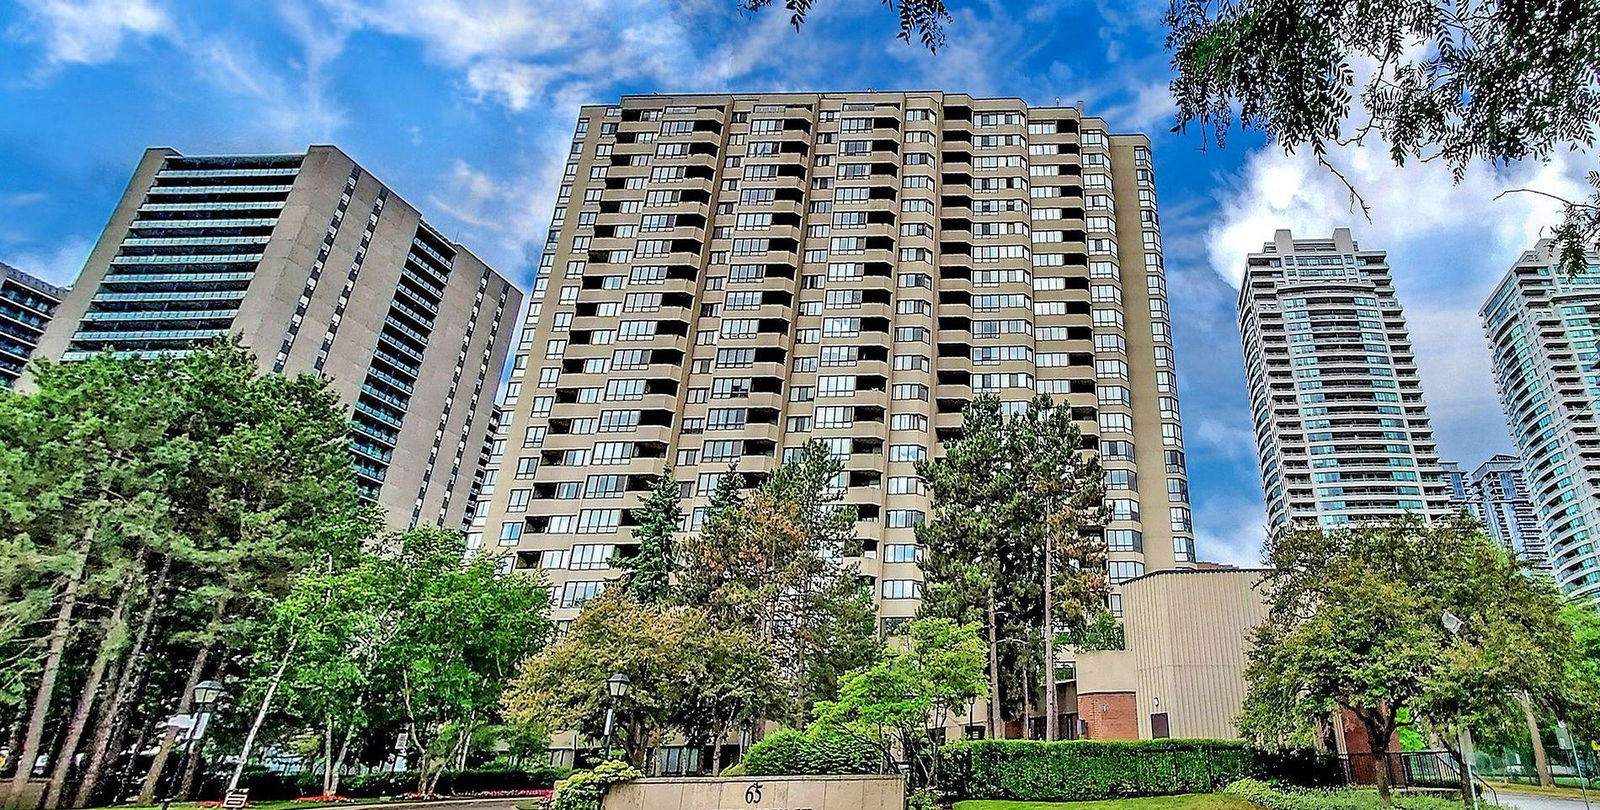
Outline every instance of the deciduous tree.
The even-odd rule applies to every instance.
[[[1373,758],[1380,797],[1390,804],[1389,745],[1402,713],[1442,731],[1437,736],[1449,743],[1456,729],[1518,723],[1523,717],[1516,697],[1526,693],[1542,705],[1556,705],[1563,697],[1563,669],[1572,648],[1571,632],[1558,616],[1560,601],[1553,585],[1530,575],[1465,516],[1428,525],[1414,517],[1378,524],[1329,530],[1298,526],[1270,539],[1267,548],[1269,617],[1253,634],[1247,677],[1249,687],[1240,729],[1265,744],[1300,740],[1339,712],[1347,712],[1363,726]],[[1458,632],[1447,631],[1441,620],[1447,611],[1463,623]]]
[[[844,675],[838,699],[816,704],[816,721],[825,728],[836,729],[878,748],[886,764],[902,759],[910,764],[911,785],[918,787],[929,785],[937,768],[938,747],[928,733],[929,727],[942,728],[951,716],[965,711],[969,702],[989,690],[985,673],[987,657],[979,623],[959,624],[947,619],[918,619],[905,625],[906,646],[890,648],[878,662]]]

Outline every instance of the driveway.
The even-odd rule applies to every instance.
[[[1579,798],[1569,798],[1518,792],[1509,789],[1496,787],[1500,805],[1517,810],[1585,810],[1585,803]],[[1600,795],[1591,793],[1589,809],[1600,810]]]

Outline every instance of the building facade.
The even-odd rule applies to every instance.
[[[1339,228],[1329,238],[1296,239],[1289,230],[1279,230],[1261,252],[1249,254],[1239,297],[1239,319],[1270,532],[1298,523],[1334,527],[1413,514],[1431,518],[1450,513],[1451,491],[1442,471],[1408,331],[1383,251],[1360,249],[1347,228]]]
[[[1521,457],[1523,477],[1548,549],[1549,565],[1558,584],[1575,594],[1600,594],[1600,473],[1600,438],[1595,419],[1595,407],[1600,398],[1600,348],[1595,337],[1600,326],[1600,257],[1590,256],[1590,271],[1569,279],[1560,272],[1552,240],[1540,240],[1533,250],[1523,252],[1480,311],[1492,351],[1493,369],[1507,421]]]
[[[1077,652],[1071,685],[1077,735],[1090,739],[1207,738],[1233,739],[1239,736],[1236,724],[1247,690],[1245,675],[1253,630],[1267,619],[1269,608],[1263,585],[1266,569],[1208,568],[1203,569],[1156,571],[1126,584],[1123,650]]]
[[[837,485],[859,514],[860,571],[873,581],[886,627],[915,614],[921,591],[914,531],[931,507],[913,466],[959,430],[963,403],[988,391],[1015,407],[1040,391],[1067,405],[1106,465],[1112,519],[1105,528],[1114,582],[1193,562],[1193,541],[1150,153],[1145,136],[1111,134],[1103,122],[1072,108],[1030,108],[1020,101],[945,93],[640,96],[582,109],[505,397],[509,439],[496,485],[468,542],[521,568],[541,570],[553,586],[557,619],[570,618],[615,575],[609,560],[636,552],[629,511],[668,464],[685,492],[686,530],[697,530],[716,479],[733,463],[745,474],[764,475],[809,440],[821,440],[845,466]]]
[[[226,335],[238,335],[267,372],[321,374],[352,411],[351,445],[362,493],[385,509],[392,527],[463,525],[498,383],[522,294],[472,253],[432,229],[414,208],[334,146],[313,146],[304,154],[188,157],[170,149],[147,150],[78,280],[39,346],[45,356],[71,361],[102,351],[171,356]]]
[[[56,310],[67,291],[21,271],[0,261],[0,386],[10,387],[22,374],[28,360],[34,352]]]
[[[1496,454],[1476,468],[1466,479],[1464,505],[1467,510],[1481,521],[1494,539],[1536,569],[1549,571],[1548,548],[1527,487],[1520,457],[1504,454]]]

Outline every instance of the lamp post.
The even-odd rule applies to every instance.
[[[188,780],[191,761],[191,754],[196,743],[203,738],[214,707],[224,692],[223,686],[215,680],[205,680],[195,684],[191,692],[191,702],[194,708],[193,715],[177,715],[167,720],[168,725],[185,729],[181,741],[183,745],[182,763],[175,783],[171,784],[162,803],[162,810],[167,810],[174,799],[173,793]]]
[[[1473,760],[1472,741],[1469,729],[1463,724],[1460,734],[1459,747],[1460,745],[1468,790],[1468,798],[1475,809],[1478,805],[1478,797],[1473,774]],[[1453,636],[1458,636],[1464,625],[1464,621],[1447,609],[1441,612],[1441,624],[1445,630]]]
[[[613,673],[606,681],[607,690],[611,699],[607,709],[603,739],[609,754],[615,722],[616,708],[621,698],[625,696],[630,685],[630,679],[623,673]]]

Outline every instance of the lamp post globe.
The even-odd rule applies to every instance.
[[[614,673],[607,680],[607,687],[609,695],[614,699],[624,697],[628,690],[630,684],[630,680],[625,674],[619,673]]]
[[[222,684],[214,680],[205,680],[196,684],[192,693],[193,701],[198,709],[203,710],[214,706],[224,691]]]

